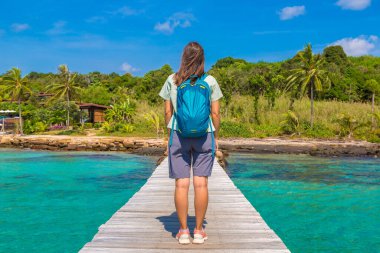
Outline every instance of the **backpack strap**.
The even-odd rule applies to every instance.
[[[215,158],[215,140],[214,133],[212,127],[212,123],[211,123],[212,121],[210,116],[209,118],[209,125],[211,132],[211,137],[212,153],[212,157]]]
[[[173,109],[172,127],[171,128],[169,142],[169,147],[171,146],[173,141],[174,125],[174,121],[176,117],[176,113]]]
[[[209,119],[209,125],[211,133],[212,156],[214,159],[215,157],[215,141],[214,132],[212,128],[212,120],[210,116]],[[202,81],[203,81],[209,91],[210,97],[210,106],[211,104],[211,89],[207,82],[204,80],[207,78],[208,74],[206,72],[201,76],[198,78]]]
[[[199,80],[205,81],[205,80],[208,75],[209,74],[205,73],[203,75],[199,77],[201,79]]]

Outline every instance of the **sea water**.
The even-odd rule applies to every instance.
[[[109,219],[145,182],[155,167],[155,158],[115,152],[55,152],[0,149],[0,252],[45,252],[76,252],[97,233],[98,227]]]
[[[277,233],[292,252],[298,252],[302,253],[311,252],[380,252],[380,159],[370,158],[326,158],[303,155],[255,154],[232,154],[228,159],[228,173],[236,185],[259,212],[271,228]]]
[[[0,149],[0,252],[76,252],[96,234],[98,227],[109,219],[144,183],[155,167],[155,158],[112,152],[55,152]],[[380,252],[380,160],[368,158],[325,158],[302,155],[279,155],[235,154],[228,158],[229,165],[227,171],[237,186],[260,213],[268,224],[282,239],[292,252]]]

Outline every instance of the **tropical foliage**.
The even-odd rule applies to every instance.
[[[67,112],[66,125],[68,128],[70,125],[70,101],[74,99],[74,98],[78,98],[80,93],[81,89],[76,82],[77,74],[75,73],[71,73],[67,65],[60,65],[58,68],[58,78],[56,78],[58,81],[47,87],[47,91],[52,93],[51,101],[52,100],[66,99],[67,104],[66,111]]]
[[[229,57],[217,61],[207,73],[214,75],[220,86],[224,96],[221,102],[222,121],[220,136],[263,137],[284,135],[320,138],[338,138],[343,136],[380,142],[380,137],[377,133],[379,126],[376,116],[379,112],[380,58],[372,56],[348,57],[340,46],[327,47],[321,54],[313,53],[311,46],[307,45],[304,49],[296,54],[293,58],[280,62],[261,62],[253,63]],[[166,79],[173,71],[169,65],[165,65],[161,68],[147,72],[144,76],[134,76],[126,74],[92,72],[85,74],[71,72],[67,65],[60,65],[57,73],[42,73],[32,72],[23,77],[20,70],[13,69],[0,76],[0,109],[17,110],[24,120],[25,133],[38,133],[51,130],[51,133],[76,134],[84,134],[92,128],[95,134],[136,135],[153,137],[161,134],[166,127],[163,115],[164,104],[158,94]],[[106,122],[94,124],[80,122],[80,112],[77,104],[82,102],[111,106],[106,112]],[[70,126],[71,130],[62,131],[66,126]]]
[[[287,78],[288,84],[286,90],[292,89],[295,96],[299,97],[301,93],[302,97],[307,91],[310,98],[310,122],[311,128],[313,127],[314,111],[314,91],[323,91],[323,83],[330,88],[331,82],[326,70],[323,69],[324,59],[321,55],[313,55],[311,44],[308,44],[304,50],[297,53],[295,58],[298,62],[299,67],[295,68],[290,71],[291,75]],[[293,103],[291,103],[290,109],[293,109]]]
[[[9,72],[4,75],[1,80],[3,85],[4,85],[3,91],[4,95],[9,97],[10,98],[15,101],[17,101],[18,106],[19,118],[19,130],[21,134],[23,134],[22,113],[21,104],[21,100],[25,98],[28,94],[30,96],[32,92],[31,91],[29,87],[28,77],[22,77],[21,69],[17,68],[12,68]]]

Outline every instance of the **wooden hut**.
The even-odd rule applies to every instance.
[[[84,122],[93,123],[104,122],[105,120],[105,110],[106,110],[112,107],[108,106],[107,106],[91,103],[79,103],[78,105],[81,111],[81,116],[82,114],[81,121],[81,122],[86,121]],[[85,112],[87,116],[86,115],[87,120],[84,119],[83,115]]]

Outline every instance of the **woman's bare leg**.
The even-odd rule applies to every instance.
[[[196,225],[195,229],[200,230],[202,229],[203,225],[204,218],[207,210],[208,202],[208,177],[199,176],[195,176],[193,177],[193,181],[195,196],[194,201],[196,220]]]
[[[181,229],[186,229],[187,227],[188,206],[188,194],[190,182],[190,178],[179,178],[181,179],[176,179],[175,196],[174,195],[175,200],[175,204],[178,217],[180,224]]]

